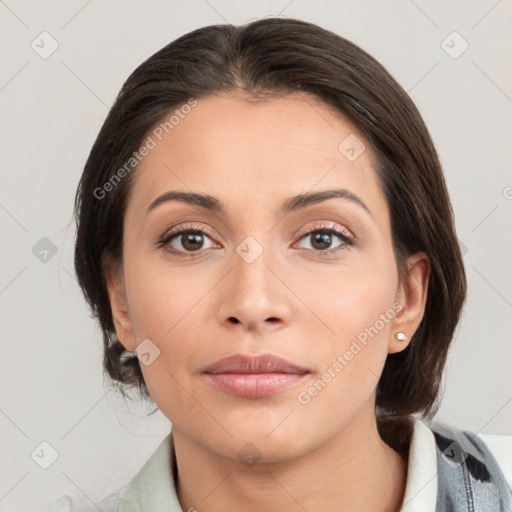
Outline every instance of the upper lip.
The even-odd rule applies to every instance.
[[[224,373],[245,373],[249,374],[260,373],[289,373],[302,374],[309,373],[307,369],[294,364],[280,357],[269,354],[264,354],[255,356],[238,354],[217,361],[205,369],[205,373],[213,374]]]

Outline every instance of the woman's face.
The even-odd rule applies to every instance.
[[[156,144],[140,162],[129,198],[124,225],[123,265],[118,282],[109,277],[109,292],[119,338],[129,351],[145,340],[138,352],[145,381],[156,404],[177,430],[202,447],[234,460],[249,454],[264,460],[284,460],[317,448],[351,427],[374,419],[375,390],[388,352],[400,351],[408,343],[395,341],[394,334],[399,329],[411,335],[422,314],[403,320],[405,297],[399,284],[393,251],[388,207],[374,170],[369,147],[364,148],[362,135],[345,120],[309,96],[293,95],[256,103],[222,95],[203,98],[170,129],[150,133]],[[300,368],[302,372],[242,375],[204,373],[210,365],[231,355],[275,355]],[[208,201],[163,200],[171,192],[205,195]],[[172,238],[179,229],[189,232]],[[334,195],[325,191],[347,191]]]

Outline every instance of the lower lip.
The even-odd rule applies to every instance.
[[[290,386],[303,380],[307,374],[285,373],[262,373],[248,374],[220,373],[218,374],[206,374],[209,379],[215,386],[228,393],[237,396],[252,398],[263,397],[279,393]]]

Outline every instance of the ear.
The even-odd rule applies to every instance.
[[[395,353],[404,350],[408,345],[413,335],[416,331],[424,315],[431,269],[429,260],[425,253],[421,252],[408,258],[407,264],[408,268],[408,273],[400,285],[397,293],[396,300],[402,307],[393,320],[388,348],[388,353]],[[402,341],[398,340],[394,335],[398,332],[403,332],[407,338]]]
[[[126,350],[133,352],[137,345],[134,333],[133,326],[129,311],[122,268],[111,265],[106,269],[105,273],[106,281],[112,314],[116,330],[117,337]]]

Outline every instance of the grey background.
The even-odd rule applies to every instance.
[[[74,226],[71,219],[74,194],[87,154],[121,85],[136,66],[167,43],[191,29],[216,23],[241,23],[258,17],[278,14],[312,21],[353,41],[377,58],[398,80],[418,106],[430,130],[445,169],[469,281],[469,299],[448,360],[443,404],[436,418],[479,433],[512,435],[512,267],[512,149],[511,0],[445,1],[244,1],[210,0],[141,2],[85,0],[43,2],[0,0],[1,65],[0,70],[0,154],[1,158],[0,221],[2,244],[0,271],[1,344],[0,371],[0,446],[1,452],[0,511],[48,510],[63,494],[73,498],[75,510],[113,510],[116,496],[169,430],[169,422],[158,412],[148,417],[149,409],[136,401],[127,403],[102,381],[101,336],[87,309],[75,279],[73,265]],[[511,443],[500,443],[498,451],[503,460],[512,460]],[[40,54],[51,49],[51,38],[39,35],[46,30],[59,45],[55,52],[43,59]],[[68,497],[52,510],[69,510]],[[54,449],[58,459],[45,470],[41,466],[50,462]],[[470,45],[461,55],[465,40]]]

